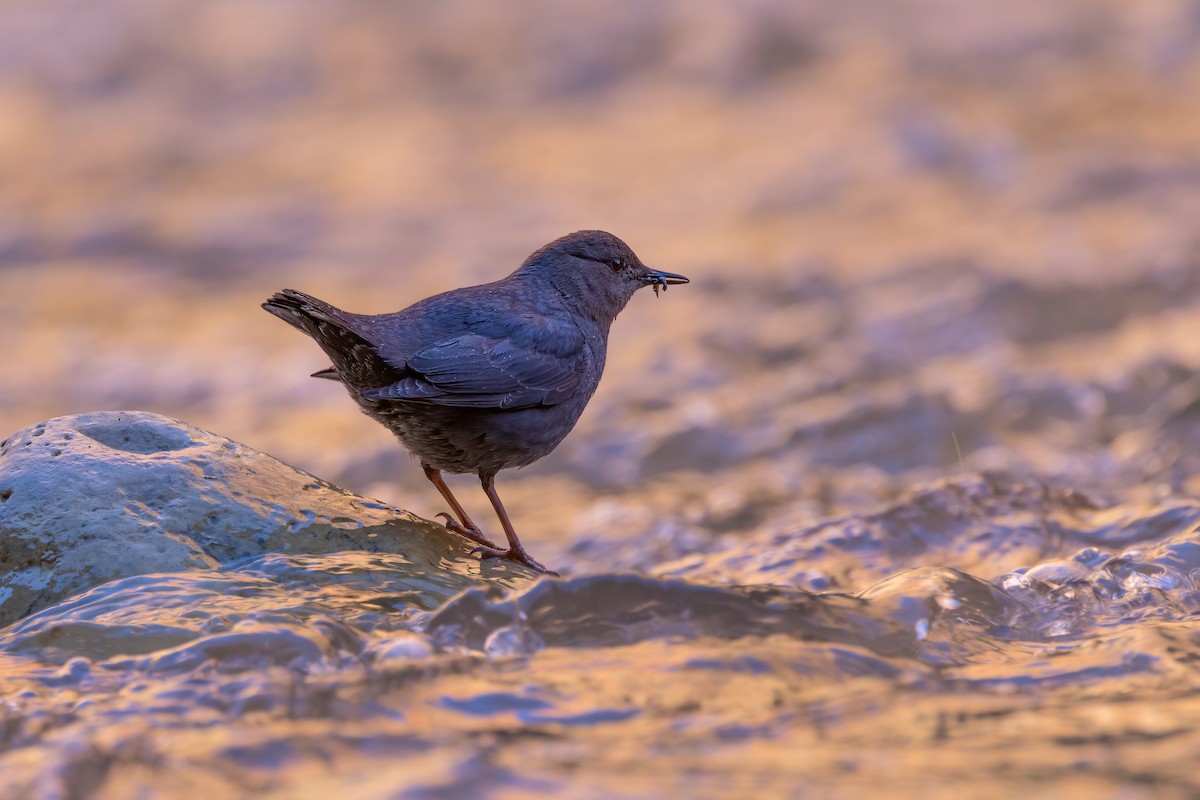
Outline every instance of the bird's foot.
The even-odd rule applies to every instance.
[[[486,537],[482,533],[478,528],[467,528],[452,518],[450,514],[443,512],[434,515],[443,519],[445,527],[449,530],[468,539],[485,548],[494,550],[498,547]]]
[[[492,546],[480,546],[472,550],[472,554],[478,554],[482,560],[497,558],[522,564],[538,572],[557,577],[559,573],[550,570],[534,559],[521,547],[503,549]]]

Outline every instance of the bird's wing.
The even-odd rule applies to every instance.
[[[584,360],[584,343],[582,334],[571,326],[551,326],[531,335],[529,329],[508,336],[466,333],[442,340],[418,350],[406,360],[405,373],[398,381],[386,386],[364,391],[362,397],[374,400],[405,400],[452,407],[487,409],[514,409],[555,405],[571,397],[581,385]]]

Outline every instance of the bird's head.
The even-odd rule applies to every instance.
[[[689,283],[688,279],[681,275],[653,270],[644,265],[628,245],[612,234],[603,231],[585,230],[569,234],[546,245],[532,254],[518,270],[518,274],[550,285],[572,306],[581,313],[600,322],[610,323],[638,289],[653,285],[656,294],[670,285]]]

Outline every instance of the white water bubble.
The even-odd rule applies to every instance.
[[[963,604],[959,599],[948,593],[938,593],[933,597],[938,606],[944,609],[953,610],[960,608]]]
[[[545,643],[537,634],[521,625],[508,625],[491,632],[484,643],[484,652],[490,657],[506,657],[531,654],[545,648]]]
[[[381,642],[375,647],[377,655],[376,660],[378,664],[383,665],[394,662],[403,662],[426,659],[433,655],[434,649],[432,643],[425,637],[415,634],[409,633],[398,635]]]
[[[1045,629],[1046,636],[1055,637],[1066,636],[1071,633],[1071,628],[1066,620],[1060,620],[1053,623]]]

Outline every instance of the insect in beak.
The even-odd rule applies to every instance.
[[[657,298],[660,289],[665,292],[669,284],[683,284],[689,282],[687,278],[683,276],[665,272],[655,271],[651,271],[641,279],[644,283],[652,286]]]

